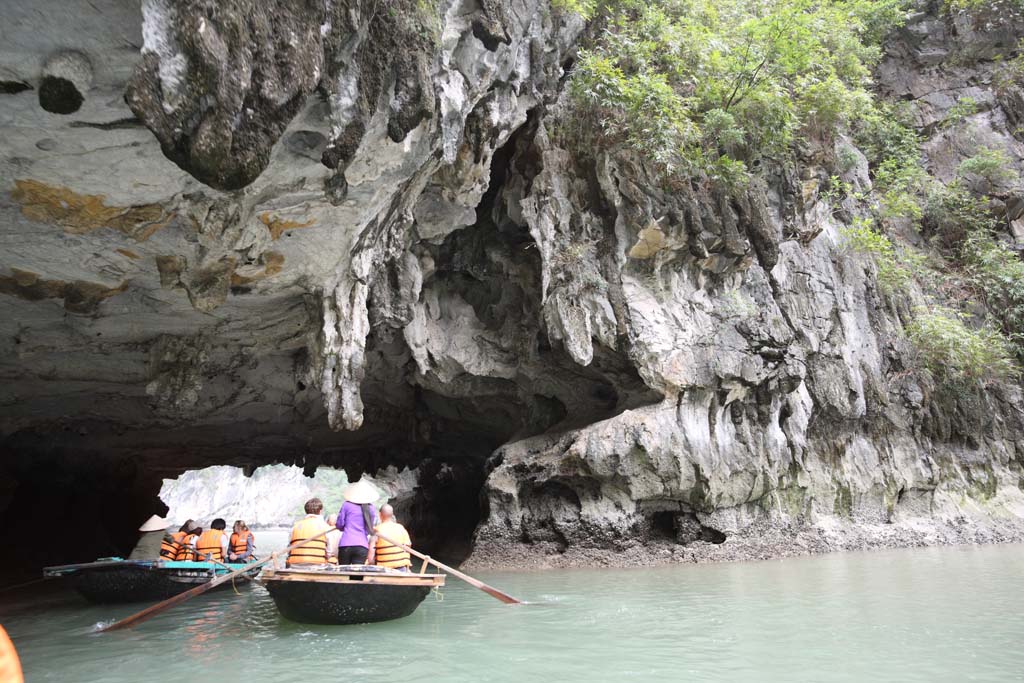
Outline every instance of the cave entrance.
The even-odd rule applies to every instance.
[[[267,531],[271,544],[260,546],[263,554],[286,544],[291,525],[304,514],[304,502],[313,497],[322,499],[325,517],[337,512],[344,501],[343,492],[351,480],[345,469],[320,465],[310,476],[307,468],[278,464],[260,467],[248,472],[243,467],[215,466],[186,472],[177,477],[164,480],[158,497],[168,509],[167,518],[173,526],[192,518],[202,526],[217,517],[224,518],[230,528],[235,519],[244,520],[254,532]],[[469,555],[473,533],[479,520],[479,493],[483,483],[483,472],[480,460],[443,461],[428,459],[413,467],[398,468],[393,465],[362,475],[381,493],[376,506],[388,503],[394,507],[397,519],[409,530],[416,549],[446,562],[458,564]]]

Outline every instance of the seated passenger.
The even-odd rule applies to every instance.
[[[196,542],[196,551],[199,561],[214,561],[223,563],[228,555],[229,538],[225,532],[226,524],[225,520],[220,517],[211,522],[211,528],[200,535]]]
[[[254,551],[255,547],[254,536],[243,520],[236,520],[233,526],[233,532],[230,538],[230,552],[228,556],[230,561],[235,562],[251,562],[254,558]]]
[[[193,526],[191,530],[187,531],[185,536],[182,540],[175,559],[177,561],[196,561],[196,542],[199,536],[203,531],[202,527],[197,526]]]
[[[330,529],[321,515],[324,506],[319,498],[312,498],[305,503],[304,509],[307,514],[304,518],[294,524],[291,536],[290,545],[312,538]],[[290,551],[287,560],[286,566],[322,564],[328,563],[327,539],[326,535],[322,535],[306,544]]]
[[[177,532],[169,533],[165,533],[162,542],[159,553],[160,558],[166,560],[175,560],[185,538],[196,526],[194,521],[189,519],[182,525]]]
[[[374,528],[374,532],[386,536],[388,540],[376,535],[375,550],[375,565],[382,566],[408,572],[411,565],[410,554],[390,541],[407,546],[411,546],[411,541],[406,528],[395,520],[393,506],[386,504],[380,508],[380,516],[381,522]]]

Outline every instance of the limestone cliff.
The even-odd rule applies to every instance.
[[[880,544],[1014,537],[1023,527],[1020,386],[1005,382],[968,395],[952,395],[916,371],[902,333],[912,301],[896,304],[880,292],[871,263],[843,249],[839,227],[858,207],[823,192],[839,148],[855,160],[842,174],[850,186],[869,187],[867,162],[849,139],[804,150],[798,167],[764,168],[741,193],[698,181],[666,186],[644,158],[620,149],[573,153],[557,134],[566,107],[564,85],[585,23],[543,0],[328,0],[324,2],[171,0],[15,1],[7,7],[1,63],[0,262],[0,424],[13,485],[2,495],[11,511],[38,493],[38,467],[135,469],[124,484],[151,495],[161,476],[211,464],[342,465],[350,473],[419,465],[420,519],[447,505],[464,512],[458,534],[476,525],[479,491],[485,504],[475,536],[477,563],[617,561],[655,540],[662,559],[752,555]],[[1024,158],[1021,90],[991,85],[996,56],[1012,50],[1024,24],[1016,15],[969,25],[931,11],[916,14],[890,41],[877,77],[881,91],[914,103],[934,173],[956,165],[970,145],[934,125],[966,94],[984,104],[970,119],[972,129]],[[1001,193],[1011,221],[1020,222],[1024,193],[1018,184]]]

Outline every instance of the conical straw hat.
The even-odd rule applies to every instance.
[[[140,532],[145,532],[162,531],[169,527],[168,520],[153,514],[139,529]]]
[[[345,499],[350,502],[357,504],[368,504],[373,503],[378,499],[379,495],[373,486],[361,478],[359,481],[351,484],[344,490],[343,494]]]

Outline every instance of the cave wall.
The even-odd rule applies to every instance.
[[[75,472],[80,453],[101,473],[136,468],[131,500],[146,501],[155,476],[213,464],[335,466],[358,473],[427,463],[419,498],[402,502],[429,535],[466,537],[479,519],[474,562],[601,561],[653,539],[665,540],[669,559],[685,557],[696,540],[721,550],[782,533],[791,547],[850,547],[874,538],[903,543],[1013,536],[1022,513],[1020,388],[1006,385],[960,399],[910,372],[902,330],[907,315],[880,295],[872,266],[840,249],[838,207],[823,192],[826,159],[841,147],[858,159],[843,179],[860,188],[870,183],[862,157],[848,140],[812,141],[798,168],[765,168],[744,192],[726,192],[700,180],[666,186],[644,160],[620,151],[574,156],[558,142],[564,79],[584,23],[541,0],[388,1],[303,2],[173,0],[12,1],[0,34],[0,350],[0,465],[13,483],[4,516],[21,515],[50,472]],[[933,126],[963,93],[987,103],[972,123],[1024,157],[1008,123],[1020,119],[1020,96],[990,93],[991,63],[1023,25],[1014,15],[982,27],[939,18],[931,7],[893,38],[878,74],[881,90],[916,104],[932,159],[954,168],[967,149]],[[427,515],[457,489],[456,515]],[[445,466],[464,473],[447,482]]]

